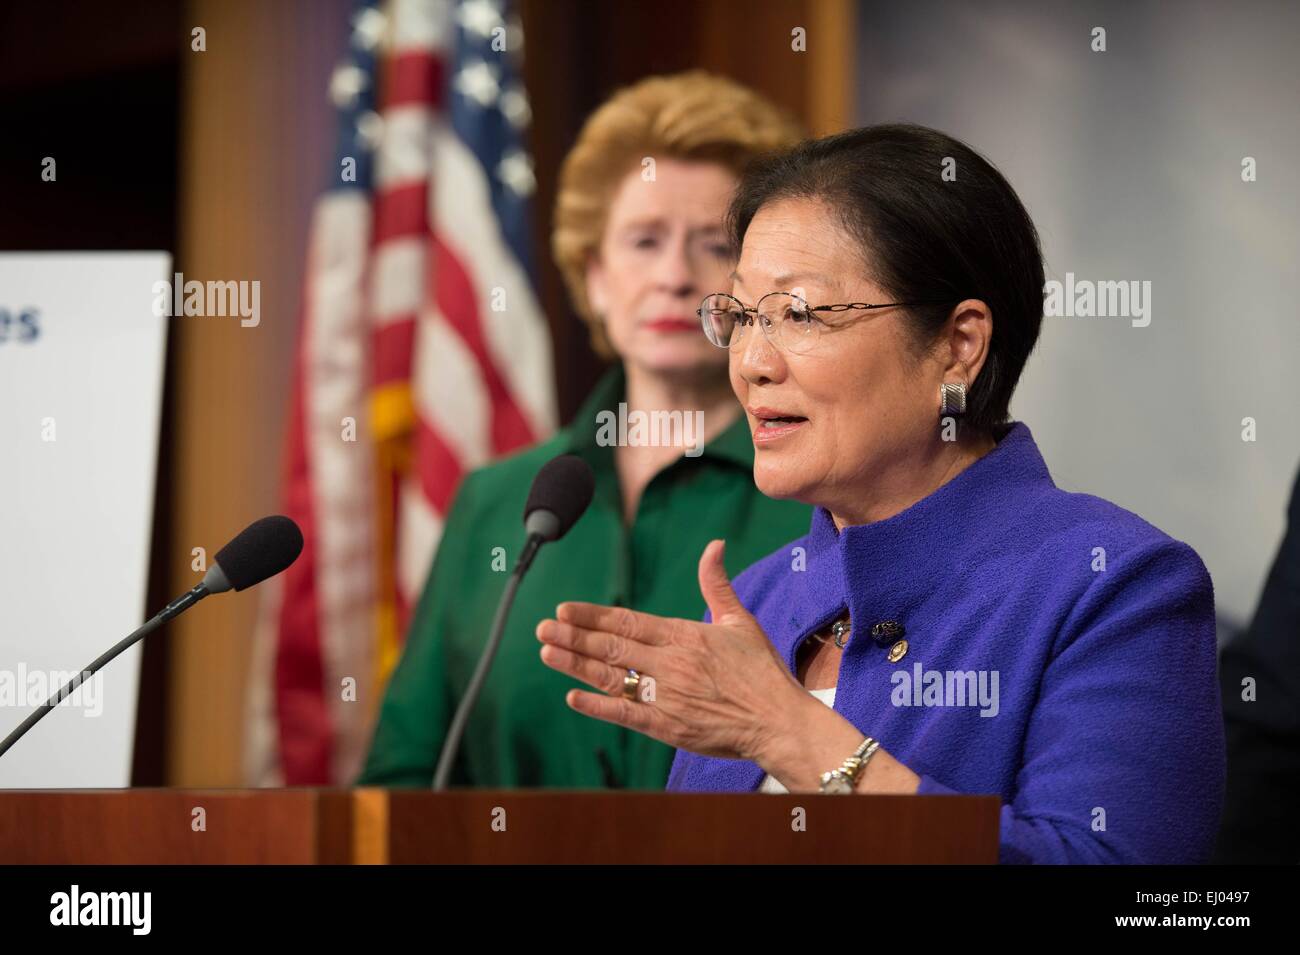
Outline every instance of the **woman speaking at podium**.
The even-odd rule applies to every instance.
[[[768,499],[753,485],[750,431],[728,383],[727,355],[700,336],[696,310],[701,296],[724,283],[736,263],[721,220],[741,170],[756,154],[795,143],[800,132],[791,118],[751,91],[723,78],[696,72],[646,79],[617,94],[589,118],[561,169],[553,239],[555,258],[599,352],[618,360],[568,426],[548,442],[469,474],[457,492],[430,575],[386,694],[360,784],[428,787],[457,704],[481,652],[505,581],[506,562],[492,563],[494,550],[519,546],[523,508],[531,482],[544,463],[563,452],[581,455],[596,477],[595,499],[583,518],[562,540],[548,545],[520,588],[498,656],[467,726],[451,785],[662,789],[673,757],[673,748],[615,725],[593,722],[565,707],[563,697],[574,681],[538,663],[532,631],[565,595],[696,619],[705,609],[696,584],[696,557],[713,533],[727,534],[736,571],[807,528],[810,511],[804,504]],[[634,428],[601,426],[661,410],[679,416],[682,444],[640,441]]]
[[[896,125],[860,129],[808,143],[752,165],[743,177],[727,221],[741,257],[731,281],[705,297],[699,311],[707,339],[729,355],[731,383],[753,433],[755,483],[766,494],[815,506],[809,531],[728,581],[720,540],[703,548],[697,575],[709,612],[704,623],[567,601],[536,628],[543,662],[603,692],[571,690],[565,699],[574,710],[677,746],[669,790],[999,795],[1002,862],[1203,862],[1211,851],[1222,805],[1225,769],[1210,578],[1196,552],[1111,502],[1056,488],[1027,424],[1009,419],[1009,400],[1040,332],[1045,275],[1035,226],[1008,182],[971,148],[933,129]]]

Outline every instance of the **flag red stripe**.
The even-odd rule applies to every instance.
[[[445,69],[443,58],[428,51],[404,50],[388,62],[385,80],[383,110],[410,105],[425,105],[439,110],[443,106]]]
[[[390,186],[377,193],[374,200],[374,230],[372,244],[375,248],[392,239],[417,237],[426,238],[429,229],[428,210],[429,187],[426,180]]]
[[[312,482],[307,444],[304,358],[301,345],[296,359],[295,382],[290,413],[290,430],[284,505],[286,515],[294,519],[302,530],[305,543],[300,557],[284,572],[283,595],[279,611],[279,634],[274,665],[275,704],[282,773],[286,785],[330,785],[331,753],[333,746],[333,727],[324,697],[324,676],[316,586],[317,536],[312,503]]]
[[[422,493],[440,515],[446,515],[450,508],[455,491],[463,475],[462,465],[455,452],[429,423],[420,418],[417,424],[415,440],[415,467]]]
[[[536,441],[531,427],[496,366],[484,339],[473,283],[460,260],[435,231],[433,238],[433,253],[430,257],[432,274],[438,281],[429,283],[435,288],[435,299],[442,314],[459,335],[474,356],[490,400],[492,411],[491,446],[494,453],[504,453]]]
[[[375,387],[409,380],[417,324],[415,315],[411,314],[397,319],[387,321],[374,329],[372,336],[372,367],[373,383]]]

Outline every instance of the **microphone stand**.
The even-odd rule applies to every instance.
[[[207,577],[186,593],[170,602],[165,608],[144,624],[105,652],[36,709],[12,732],[0,744],[0,758],[41,719],[108,663],[137,642],[211,593],[208,587],[209,581]]]
[[[558,521],[550,511],[537,510],[530,515],[526,523],[528,534],[523,551],[507,582],[495,614],[487,643],[455,714],[439,757],[432,785],[434,791],[446,790],[454,761],[459,749],[468,719],[484,684],[502,639],[506,622],[520,583],[542,544],[556,536]]]

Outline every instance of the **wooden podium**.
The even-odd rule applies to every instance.
[[[853,796],[661,793],[533,790],[461,790],[438,794],[417,790],[343,789],[191,790],[0,790],[0,862],[20,864],[237,864],[584,863],[607,864],[717,863],[996,863],[1000,799],[993,796]]]

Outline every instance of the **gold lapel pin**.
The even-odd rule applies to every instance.
[[[871,635],[874,642],[882,648],[888,647],[887,659],[892,663],[898,662],[907,652],[909,644],[903,637],[905,630],[901,623],[895,620],[885,620],[874,624],[871,629]]]

